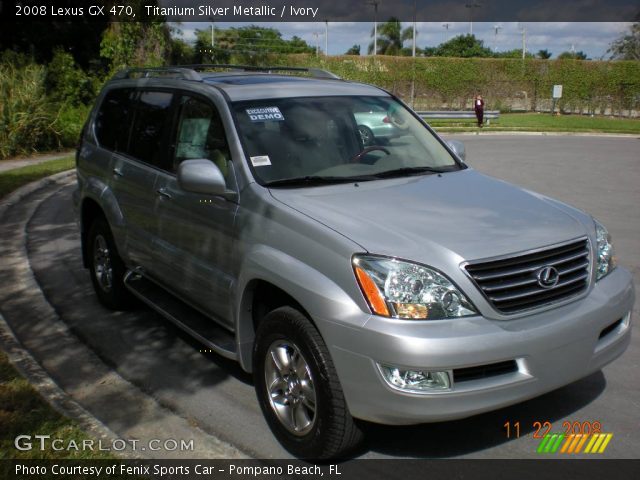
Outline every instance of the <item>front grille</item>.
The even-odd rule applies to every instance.
[[[589,279],[589,245],[587,239],[581,240],[535,252],[502,259],[482,262],[473,262],[465,266],[466,270],[489,301],[500,312],[509,314],[561,301],[581,293],[587,288]],[[559,275],[556,286],[544,288],[539,282],[538,275],[542,268],[549,266],[555,268]]]
[[[517,363],[513,360],[506,361],[492,364],[456,369],[453,371],[454,381],[455,383],[486,378],[512,373],[518,371]]]

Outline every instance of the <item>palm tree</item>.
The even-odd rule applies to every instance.
[[[542,49],[541,51],[540,49],[536,55],[539,59],[551,59],[549,58],[553,55],[546,49]]]
[[[402,31],[402,25],[398,18],[392,17],[378,28],[377,50],[376,54],[387,55],[399,55],[403,47],[403,43],[404,41],[412,38],[413,32],[412,28],[407,28]],[[374,42],[370,42],[367,53],[373,54]],[[372,29],[371,36],[372,38],[374,35],[374,29]]]

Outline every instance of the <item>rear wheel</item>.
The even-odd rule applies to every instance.
[[[327,348],[315,326],[299,311],[290,307],[280,307],[267,315],[259,326],[254,347],[254,375],[257,397],[268,424],[275,436],[290,453],[303,458],[327,459],[347,455],[362,439],[362,434],[349,413],[338,378]]]
[[[133,297],[124,284],[125,266],[118,254],[109,226],[104,218],[97,218],[91,225],[87,236],[89,259],[89,268],[94,289],[100,302],[109,309],[116,310],[125,310],[131,307],[133,303]]]

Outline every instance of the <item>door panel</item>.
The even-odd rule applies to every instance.
[[[230,293],[234,281],[233,270],[236,259],[234,236],[234,223],[238,205],[221,197],[185,192],[179,188],[175,173],[180,162],[189,159],[208,159],[218,166],[227,182],[227,188],[234,189],[231,160],[222,123],[214,105],[205,99],[184,94],[178,101],[178,114],[175,131],[172,136],[172,160],[170,172],[160,173],[156,187],[163,193],[157,204],[156,211],[158,239],[157,265],[161,272],[160,281],[171,284],[187,301],[230,327],[232,318]]]

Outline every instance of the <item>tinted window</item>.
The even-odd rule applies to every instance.
[[[225,177],[227,176],[230,157],[224,131],[221,120],[215,107],[209,103],[193,97],[183,96],[180,102],[181,106],[177,132],[174,165],[174,171],[182,160],[193,159],[208,159],[212,161],[218,166]]]
[[[171,103],[173,94],[165,92],[143,91],[140,95],[137,103],[135,116],[128,153],[132,156],[145,162],[161,167],[165,167],[165,158],[163,144],[171,122]]]
[[[99,144],[103,147],[114,151],[127,152],[128,135],[133,104],[132,100],[134,92],[130,89],[116,89],[107,93],[98,112],[96,119],[96,126],[95,130]]]

